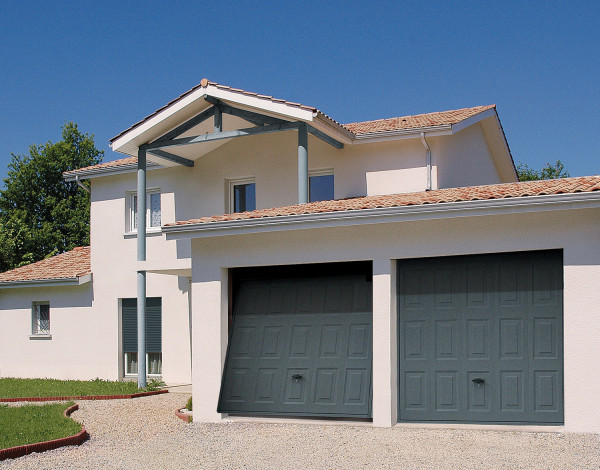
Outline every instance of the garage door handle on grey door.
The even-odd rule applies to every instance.
[[[478,385],[482,384],[486,381],[482,378],[476,378],[472,379],[472,381],[473,382]]]
[[[292,379],[297,380],[295,381],[302,379],[303,377],[303,375],[299,374],[294,374],[293,376],[292,374]]]

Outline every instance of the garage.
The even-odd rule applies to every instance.
[[[218,411],[224,413],[254,415],[282,415],[371,418],[372,326],[372,279],[370,263],[358,262],[232,270],[233,309],[230,318],[230,336],[219,401]]]
[[[492,423],[563,424],[563,266],[561,250],[542,251],[404,260],[398,261],[399,359],[399,421],[487,422]]]

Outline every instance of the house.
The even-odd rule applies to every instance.
[[[204,81],[111,139],[111,148],[126,158],[65,173],[66,181],[87,181],[91,186],[91,245],[0,275],[0,372],[2,376],[123,379],[161,375],[167,383],[193,383],[194,421],[217,422],[230,415],[327,418],[371,420],[375,426],[391,426],[398,422],[531,425],[576,432],[600,432],[600,323],[599,176],[519,183],[495,105],[342,125],[316,108]]]

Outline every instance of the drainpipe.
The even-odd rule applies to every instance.
[[[431,150],[425,138],[425,132],[420,133],[421,140],[427,152],[426,163],[427,180],[426,185],[426,191],[431,191],[432,187],[432,177],[431,154]]]
[[[78,186],[85,190],[88,194],[92,194],[91,193],[90,189],[81,182],[79,178],[79,175],[75,175],[75,180]]]
[[[146,346],[145,342],[146,318],[146,270],[139,270],[137,273],[137,313],[138,379],[138,387],[143,388],[147,386],[146,369]],[[146,150],[138,150],[137,178],[137,261],[146,261],[146,154]]]

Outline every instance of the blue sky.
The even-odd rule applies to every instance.
[[[308,1],[304,2],[272,1],[219,2],[167,1],[124,2],[60,1],[26,2],[4,1],[0,27],[0,178],[5,177],[11,153],[26,154],[29,144],[60,140],[60,126],[69,120],[75,121],[83,131],[95,134],[96,145],[106,151],[105,161],[121,158],[109,150],[108,139],[206,78],[224,84],[314,106],[343,123],[496,103],[514,159],[538,168],[548,161],[562,160],[573,177],[600,173],[600,1],[540,2],[495,2]]]

